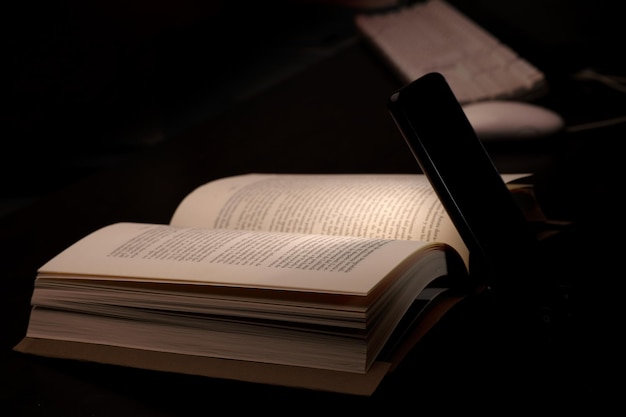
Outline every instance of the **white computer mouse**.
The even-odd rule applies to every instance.
[[[564,122],[561,116],[550,109],[526,102],[502,100],[492,100],[465,104],[463,109],[479,139],[486,142],[497,141],[538,139],[547,137],[556,134],[564,128]]]

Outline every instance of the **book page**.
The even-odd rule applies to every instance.
[[[368,294],[395,268],[416,251],[424,246],[424,242],[357,238],[338,236],[255,232],[240,230],[189,228],[136,223],[117,223],[103,228],[85,237],[45,264],[39,271],[39,277],[77,279],[83,278],[171,283],[190,283],[253,288],[282,289],[330,293],[364,295]],[[426,283],[436,275],[445,273],[445,254],[439,250],[441,258],[432,265],[439,270],[423,274]]]
[[[304,233],[448,243],[467,259],[467,250],[436,194],[424,175],[404,174],[250,174],[217,180],[200,187],[188,195],[179,206],[171,221],[172,225],[185,226]]]
[[[217,228],[322,234],[446,243],[455,248],[468,264],[468,251],[466,247],[426,176],[418,174],[248,174],[219,179],[199,187],[187,196],[178,207],[171,220],[171,225]],[[527,174],[507,174],[502,177],[507,182],[529,175]]]

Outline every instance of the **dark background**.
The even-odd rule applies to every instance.
[[[0,20],[2,59],[0,92],[0,215],[72,182],[163,141],[173,140],[183,131],[214,116],[327,55],[357,35],[351,18],[362,10],[349,0],[307,0],[238,1],[182,0],[177,2],[137,0],[126,1],[28,0],[3,4]],[[577,70],[590,66],[603,71],[622,72],[621,52],[625,36],[617,2],[541,0],[506,2],[490,0],[451,1],[544,71],[556,89]],[[572,99],[546,103],[567,117],[595,119],[621,114],[624,107],[620,96],[616,106],[577,101],[578,88],[596,88],[594,84],[566,88]]]

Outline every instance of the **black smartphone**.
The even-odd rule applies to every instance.
[[[503,293],[510,297],[528,297],[526,289],[535,286],[537,254],[537,240],[533,230],[500,175],[483,145],[478,138],[459,103],[444,77],[439,73],[429,73],[395,91],[388,100],[388,110],[423,172],[430,181],[468,248],[470,252],[470,275],[483,281],[497,293]]]

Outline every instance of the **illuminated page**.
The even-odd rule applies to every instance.
[[[293,234],[222,229],[183,228],[161,225],[134,223],[118,223],[103,228],[85,237],[45,264],[39,271],[39,278],[81,279],[173,283],[186,283],[264,289],[278,289],[343,294],[366,295],[388,277],[392,277],[394,269],[426,244],[422,242],[356,238],[340,236]],[[445,273],[445,259],[442,251],[440,258],[436,258],[432,266],[439,269],[425,274],[425,283],[435,275]]]
[[[467,260],[467,249],[432,187],[424,175],[406,174],[249,174],[229,177],[210,182],[196,189],[183,200],[171,220],[171,225],[316,234],[449,243]]]

